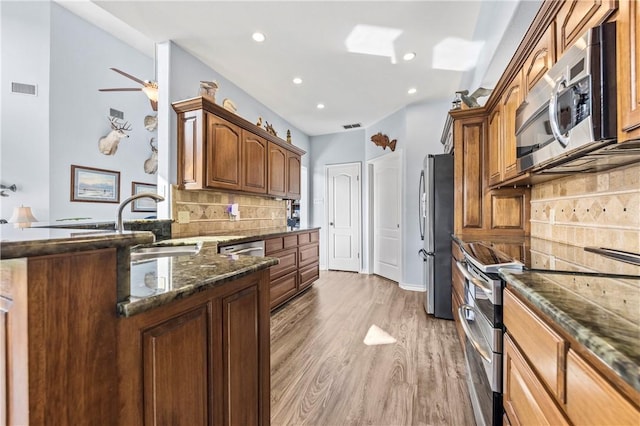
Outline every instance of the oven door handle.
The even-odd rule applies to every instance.
[[[251,248],[246,248],[234,251],[231,251],[224,254],[240,254],[247,253],[255,251],[259,251],[261,252],[265,250],[261,247],[249,247]]]
[[[458,269],[463,275],[465,279],[466,279],[476,286],[480,288],[483,292],[489,296],[493,295],[493,290],[487,283],[480,279],[475,277],[468,271],[466,267],[466,263],[461,262],[456,260],[456,265]]]
[[[473,333],[466,319],[465,312],[467,311],[471,311],[475,313],[475,311],[473,307],[467,304],[459,305],[458,312],[458,316],[464,332],[467,337],[475,350],[487,363],[492,363],[492,359],[490,354],[485,350],[482,347],[478,341],[474,339]]]

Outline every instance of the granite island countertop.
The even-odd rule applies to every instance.
[[[599,274],[569,273],[507,270],[503,268],[499,273],[506,281],[508,287],[541,311],[561,329],[571,336],[600,359],[628,384],[640,392],[640,277],[612,277]]]

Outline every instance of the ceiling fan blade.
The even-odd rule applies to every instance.
[[[113,88],[109,89],[99,89],[99,91],[107,92],[112,91],[140,91],[143,89],[139,88]]]
[[[112,70],[134,81],[140,84],[145,85],[145,82],[131,75],[116,68],[109,68]]]

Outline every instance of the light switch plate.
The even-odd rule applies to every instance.
[[[179,211],[178,214],[178,223],[183,224],[188,224],[190,221],[190,216],[189,212],[185,211]]]

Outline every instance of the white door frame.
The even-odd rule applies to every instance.
[[[360,176],[357,193],[359,214],[357,216],[357,242],[360,254],[358,273],[362,272],[363,253],[362,246],[362,166],[362,162],[352,162],[348,163],[341,163],[325,165],[325,184],[324,199],[326,199],[324,213],[325,218],[324,223],[324,229],[326,229],[327,238],[324,239],[327,243],[325,248],[326,268],[329,269],[330,242],[328,237],[329,235],[329,224],[330,220],[329,215],[329,169],[333,167],[357,165],[358,169],[358,175]]]
[[[401,212],[399,217],[400,225],[399,243],[401,251],[404,252],[404,228],[402,211],[404,201],[403,197],[404,177],[403,173],[404,169],[404,157],[402,149],[397,149],[396,151],[375,158],[367,161],[367,193],[368,197],[367,204],[367,218],[368,230],[367,235],[368,239],[367,250],[367,263],[366,274],[374,274],[374,243],[375,239],[374,218],[374,212],[375,208],[374,201],[374,170],[375,164],[381,160],[386,160],[393,156],[397,156],[400,166],[401,175],[399,181],[398,193],[400,194]],[[400,276],[399,285],[401,285],[404,273],[404,269],[402,261],[404,258],[401,252]]]

